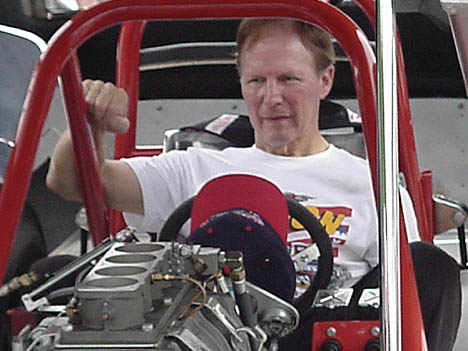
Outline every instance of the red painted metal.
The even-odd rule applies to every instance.
[[[415,278],[411,253],[407,237],[402,210],[400,206],[400,246],[401,286],[401,296],[402,344],[402,351],[409,351],[415,350],[422,351],[427,351],[428,349],[419,300],[418,292]]]
[[[409,246],[402,209],[400,205],[400,278],[401,284],[400,289],[401,323],[402,331],[401,335],[402,345],[402,351],[416,350],[421,351],[427,351],[427,345],[418,292],[416,283],[413,263]]]
[[[428,242],[433,243],[434,236],[436,232],[436,227],[434,203],[432,198],[433,194],[433,182],[432,171],[427,170],[422,172],[420,177],[421,185],[423,193],[423,198],[425,201],[424,206],[425,204],[426,213],[431,214],[427,216],[428,226],[430,229],[429,235],[425,236],[421,235],[421,239]]]
[[[83,201],[87,211],[87,219],[89,230],[92,236],[93,244],[97,245],[109,235],[109,228],[107,216],[107,211],[104,196],[103,187],[101,181],[96,150],[87,120],[87,108],[84,98],[81,86],[82,79],[77,55],[73,50],[62,71],[63,90],[64,98],[67,109],[73,145],[76,166],[78,173],[78,180],[82,191]]]
[[[425,204],[428,199],[425,196],[421,179],[421,175],[418,162],[414,132],[411,116],[409,101],[409,96],[407,88],[407,83],[403,60],[403,54],[400,46],[398,46],[397,59],[397,78],[399,83],[398,96],[398,107],[399,121],[398,125],[399,141],[399,164],[400,170],[405,176],[407,187],[412,199],[418,222],[418,226],[421,238],[428,238],[433,236],[432,227],[428,226],[432,219],[432,213],[427,211]],[[429,194],[429,201],[433,195]]]
[[[133,21],[122,24],[117,49],[116,85],[126,90],[128,97],[128,117],[130,121],[130,129],[125,135],[116,135],[116,140],[114,158],[120,158],[129,155],[134,151],[136,143],[136,128],[138,108],[139,92],[139,72],[141,39],[146,25],[146,21]]]
[[[130,156],[136,148],[136,133],[138,109],[139,91],[139,72],[141,39],[146,25],[146,21],[132,21],[122,24],[117,47],[116,85],[126,90],[128,97],[128,116],[130,123],[129,131],[123,135],[122,134],[116,135],[115,140],[114,158],[117,159]],[[109,210],[110,224],[110,231],[113,235],[125,227],[125,224],[121,212],[111,209]]]
[[[130,153],[128,157],[139,156],[151,156],[158,155],[163,152],[162,147],[158,147],[157,146],[153,147],[147,147],[149,148],[143,147],[136,147],[134,151]]]
[[[22,329],[29,324],[33,329],[37,324],[37,315],[33,312],[28,312],[25,308],[21,306],[22,307],[18,307],[11,309],[7,310],[7,314],[10,320],[10,326],[11,336],[15,336],[19,334]]]
[[[118,86],[124,88],[127,92],[129,98],[128,115],[130,122],[130,130],[126,133],[121,135],[117,135],[115,141],[115,158],[141,156],[152,156],[160,154],[163,148],[154,146],[148,147],[144,147],[136,145],[136,133],[138,110],[139,86],[139,65],[140,59],[139,50],[141,45],[141,41],[146,25],[146,21],[134,21],[123,24],[119,38],[117,57],[117,68],[116,81]]]
[[[11,153],[3,187],[0,197],[0,213],[5,214],[0,217],[0,225],[4,234],[3,240],[5,244],[0,247],[0,278],[3,278],[10,248],[24,202],[32,171],[33,163],[41,133],[49,107],[56,81],[68,57],[86,40],[97,32],[118,23],[143,19],[175,19],[253,17],[263,16],[296,18],[315,23],[327,30],[341,43],[351,60],[357,94],[360,104],[360,111],[366,121],[366,138],[375,142],[376,86],[374,77],[375,69],[375,59],[362,31],[343,14],[326,3],[318,1],[305,2],[301,0],[278,1],[254,0],[242,2],[222,2],[218,0],[175,0],[150,3],[145,0],[117,0],[107,2],[80,13],[63,25],[59,31],[50,39],[48,49],[42,56],[33,75],[25,102],[16,137],[16,144]],[[370,152],[369,157],[374,170],[376,160],[375,153]],[[91,193],[93,189],[82,189]],[[90,179],[91,184],[97,180]]]
[[[329,321],[325,322],[315,322],[313,329],[312,347],[311,351],[317,351],[322,350],[322,346],[325,341],[331,338],[339,341],[343,347],[341,351],[356,351],[360,350],[364,351],[367,343],[373,340],[378,340],[378,337],[372,335],[372,328],[380,327],[379,321]],[[330,328],[334,328],[335,334],[334,336],[327,335],[333,333],[328,332]]]

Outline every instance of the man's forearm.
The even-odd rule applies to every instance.
[[[142,213],[143,209],[142,197],[138,182],[132,170],[124,162],[105,160],[105,133],[124,133],[128,131],[130,123],[127,117],[127,95],[124,89],[118,88],[113,84],[100,81],[84,80],[83,85],[83,90],[88,108],[89,116],[88,122],[92,131],[97,153],[98,165],[101,179],[103,183],[105,196],[108,206],[118,209]],[[56,146],[53,154],[46,181],[49,188],[67,200],[81,201],[82,197],[73,149],[70,131],[66,131],[62,136]]]
[[[75,161],[70,131],[66,131],[61,137],[54,150],[46,180],[47,186],[52,190],[67,200],[74,201],[81,201],[82,199]],[[100,163],[104,162],[104,149],[101,140],[103,136],[94,135],[98,151],[98,159]]]

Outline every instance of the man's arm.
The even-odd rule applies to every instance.
[[[97,149],[99,166],[101,170],[101,177],[108,206],[119,210],[143,214],[143,201],[140,187],[137,178],[129,166],[123,161],[105,159],[104,136],[106,132],[117,133],[123,133],[128,130],[129,124],[127,117],[127,95],[125,91],[116,87],[110,83],[105,83],[98,81],[85,80],[82,84],[90,116],[89,121]],[[77,175],[70,132],[66,131],[62,136],[56,146],[52,157],[46,181],[48,187],[61,196],[68,200],[82,201],[82,197]]]

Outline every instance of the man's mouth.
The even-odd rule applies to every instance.
[[[285,120],[290,118],[290,116],[288,115],[276,115],[274,116],[270,116],[264,117],[265,120],[276,121]]]

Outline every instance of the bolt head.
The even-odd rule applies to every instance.
[[[191,255],[192,251],[190,247],[186,245],[182,245],[179,249],[179,252],[180,256],[185,257],[189,257]]]
[[[326,333],[327,336],[332,337],[336,336],[337,332],[336,328],[332,327],[328,327],[330,328],[327,328]]]
[[[376,337],[380,336],[380,328],[377,326],[373,327],[371,329],[371,335],[375,337]]]

